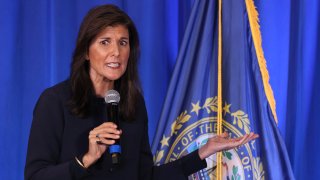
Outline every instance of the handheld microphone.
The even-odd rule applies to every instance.
[[[119,117],[118,110],[119,112],[118,104],[120,100],[120,94],[115,90],[109,90],[105,95],[105,101],[107,104],[107,116],[110,122],[116,123],[118,131],[120,128]],[[115,143],[109,147],[109,153],[111,154],[112,160],[112,164],[114,165],[118,165],[120,164],[121,148],[120,143],[120,139],[117,139]]]

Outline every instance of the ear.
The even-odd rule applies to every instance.
[[[90,60],[89,57],[88,52],[85,57],[85,58],[88,62]]]

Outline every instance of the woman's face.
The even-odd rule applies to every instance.
[[[88,57],[90,64],[90,76],[93,81],[100,80],[109,81],[113,81],[119,79],[123,75],[126,70],[130,52],[129,35],[128,30],[125,26],[121,25],[114,26],[110,26],[106,27],[103,31],[99,33],[93,41],[89,48]]]

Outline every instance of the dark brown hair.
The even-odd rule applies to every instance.
[[[71,69],[70,76],[72,96],[70,101],[72,113],[79,117],[84,117],[90,114],[89,110],[90,98],[94,92],[93,85],[89,75],[89,63],[86,59],[89,49],[89,47],[97,35],[108,26],[123,25],[127,28],[129,33],[130,51],[126,72],[123,74],[121,78],[115,81],[115,89],[120,92],[121,100],[119,104],[120,108],[120,114],[124,120],[132,120],[135,112],[135,106],[141,90],[139,80],[137,69],[137,62],[140,54],[139,37],[135,25],[129,16],[117,7],[113,5],[101,5],[103,6],[98,6],[90,10],[85,17],[80,27],[77,39],[76,47],[74,51],[73,58],[71,65]]]

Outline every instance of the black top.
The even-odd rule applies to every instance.
[[[112,167],[110,154],[107,152],[94,164],[87,169],[82,168],[75,160],[75,156],[80,156],[87,152],[88,148],[88,139],[89,131],[106,121],[106,105],[103,99],[92,96],[90,107],[90,116],[86,118],[79,118],[71,114],[68,102],[71,96],[71,90],[70,83],[68,80],[51,87],[44,91],[40,97],[33,112],[33,120],[29,138],[25,172],[25,179],[40,180],[50,179],[57,180],[80,179],[90,179],[94,180],[105,179],[129,180],[160,179],[187,179],[188,175],[206,167],[206,161],[200,159],[196,151],[176,161],[159,166],[153,166],[153,159],[148,138],[148,123],[147,114],[144,101],[142,95],[136,105],[137,109],[134,122],[129,122],[121,121],[120,126],[122,130],[121,141],[122,150],[120,167],[116,168]]]

